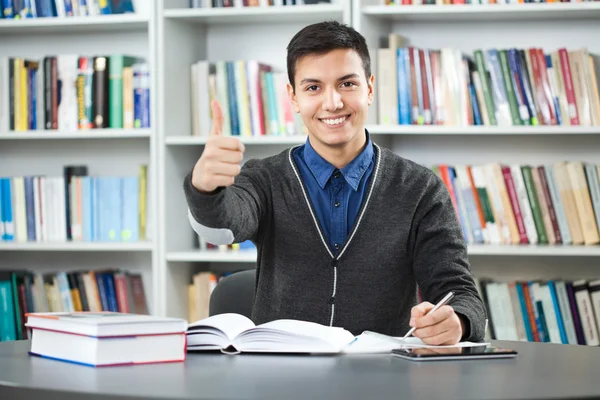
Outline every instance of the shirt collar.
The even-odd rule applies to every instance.
[[[348,184],[356,191],[364,174],[372,161],[374,152],[372,142],[369,133],[365,129],[367,142],[358,156],[353,159],[350,163],[340,170],[341,173]],[[336,169],[334,166],[318,154],[311,145],[309,139],[307,138],[304,151],[304,160],[321,188],[324,189],[331,176]]]

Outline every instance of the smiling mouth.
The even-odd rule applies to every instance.
[[[332,118],[319,118],[319,120],[327,126],[332,127],[337,127],[342,125],[349,119],[350,115],[340,116],[342,117]]]

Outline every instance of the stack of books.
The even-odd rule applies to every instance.
[[[31,329],[31,344],[30,355],[91,366],[95,367],[170,362],[184,362],[186,354],[186,338],[187,322],[182,319],[109,312],[78,312],[73,313],[27,313],[27,327]]]

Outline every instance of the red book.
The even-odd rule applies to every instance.
[[[513,211],[515,218],[519,234],[520,240],[520,244],[528,244],[529,242],[526,232],[523,219],[518,200],[518,196],[517,196],[513,178],[512,177],[510,169],[508,166],[502,166],[501,168],[507,190]]]
[[[560,48],[558,52],[562,70],[565,89],[568,106],[568,111],[571,123],[571,125],[580,125],[577,109],[576,99],[574,91],[572,77],[571,73],[568,53],[565,48]]]

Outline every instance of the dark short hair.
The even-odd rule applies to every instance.
[[[287,47],[287,68],[288,78],[291,85],[295,91],[295,85],[294,78],[296,70],[296,64],[303,57],[309,55],[322,55],[334,50],[341,49],[351,49],[357,52],[361,59],[367,81],[371,75],[371,62],[369,53],[365,38],[353,28],[341,23],[337,21],[332,20],[330,21],[325,21],[306,26],[293,37]]]

